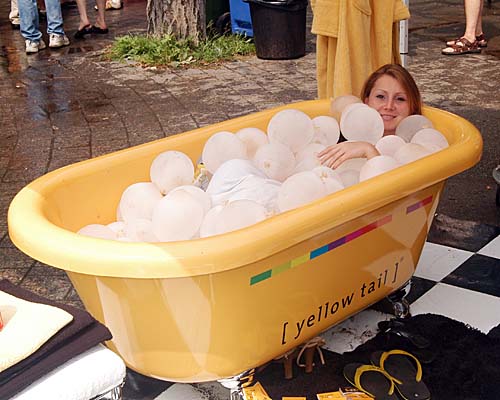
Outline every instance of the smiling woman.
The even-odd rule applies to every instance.
[[[412,77],[405,68],[397,64],[386,64],[371,74],[365,83],[361,93],[361,97],[366,105],[377,111],[381,116],[384,127],[383,136],[394,135],[397,127],[402,120],[410,115],[421,114],[422,102],[420,93],[416,84]],[[318,154],[322,164],[335,169],[348,159],[357,158],[365,158],[370,159],[380,155],[374,144],[367,141],[361,140],[357,141],[346,141],[328,147]]]

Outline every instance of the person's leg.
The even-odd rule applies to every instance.
[[[476,26],[476,30],[475,32],[476,36],[481,36],[479,35],[483,34],[482,20],[482,16],[484,1],[482,0],[480,0],[480,7],[477,20]]]
[[[36,0],[18,0],[19,13],[20,21],[20,28],[22,36],[27,40],[34,42],[40,42],[42,35],[39,29],[39,25],[38,12]]]
[[[463,36],[471,43],[475,42],[476,38],[476,30],[481,9],[482,9],[481,5],[483,0],[465,0],[465,4],[466,26],[465,32]]]
[[[63,19],[61,10],[60,1],[58,0],[46,0],[47,20],[47,33],[52,34],[60,35],[64,35],[63,23]]]
[[[80,30],[84,28],[85,27],[90,26],[90,22],[88,18],[86,6],[86,0],[76,0],[79,14],[80,16],[80,20],[78,30]]]
[[[107,29],[107,27],[105,19],[105,6],[106,0],[96,0],[96,1],[98,8],[98,15],[97,17],[95,26],[102,29]]]

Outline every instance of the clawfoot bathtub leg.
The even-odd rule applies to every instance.
[[[233,377],[225,379],[219,380],[217,381],[226,388],[230,389],[230,400],[242,400],[244,399],[242,391],[242,388],[246,387],[252,384],[254,376],[255,369],[251,369]]]
[[[393,310],[393,314],[398,318],[408,318],[411,316],[410,311],[410,306],[408,301],[405,297],[409,294],[411,287],[411,280],[409,280],[399,289],[395,292],[387,296],[388,299],[392,306]]]

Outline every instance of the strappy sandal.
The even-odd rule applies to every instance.
[[[293,377],[293,362],[296,358],[299,352],[299,350],[297,347],[292,349],[280,356],[272,360],[275,362],[282,363],[284,368],[284,378],[287,379],[292,379]]]
[[[296,362],[297,366],[305,368],[305,372],[308,373],[312,372],[315,365],[313,359],[314,361],[314,355],[316,351],[318,352],[322,366],[325,364],[324,356],[320,347],[325,345],[324,339],[318,336],[312,339],[300,346],[300,350],[297,356]],[[304,354],[305,362],[301,362],[302,355]]]
[[[284,367],[284,375],[285,379],[293,379],[293,361],[295,360],[297,366],[304,368],[306,373],[312,372],[315,365],[314,362],[314,356],[316,351],[318,352],[322,366],[325,362],[321,347],[321,346],[325,345],[325,341],[320,337],[318,336],[301,345],[290,350],[284,354],[274,359],[274,362],[282,363]],[[301,362],[302,358],[305,358],[304,362]]]
[[[469,40],[463,37],[456,41],[454,45],[447,47],[441,51],[443,55],[458,55],[474,53],[480,53],[481,49],[476,39],[472,44]]]
[[[350,384],[377,400],[398,400],[398,396],[395,392],[395,384],[391,376],[385,370],[373,365],[365,365],[358,363],[353,363],[345,365],[343,372],[344,376]]]
[[[385,371],[391,378],[397,390],[403,399],[408,400],[428,400],[431,396],[428,388],[422,380],[422,368],[418,359],[412,354],[402,350],[391,350],[386,352],[378,351],[371,355],[371,362],[378,367]]]
[[[487,47],[487,40],[483,32],[481,34],[476,36],[476,40],[478,43],[479,47],[483,48]],[[455,45],[457,41],[461,39],[462,38],[458,38],[456,39],[450,40],[446,42],[446,46],[450,47]]]

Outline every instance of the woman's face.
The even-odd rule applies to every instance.
[[[369,96],[365,99],[365,103],[379,112],[383,120],[385,129],[384,136],[394,134],[397,127],[401,120],[410,115],[410,107],[407,95],[400,83],[394,78],[388,75],[382,75],[375,83],[371,91]]]

